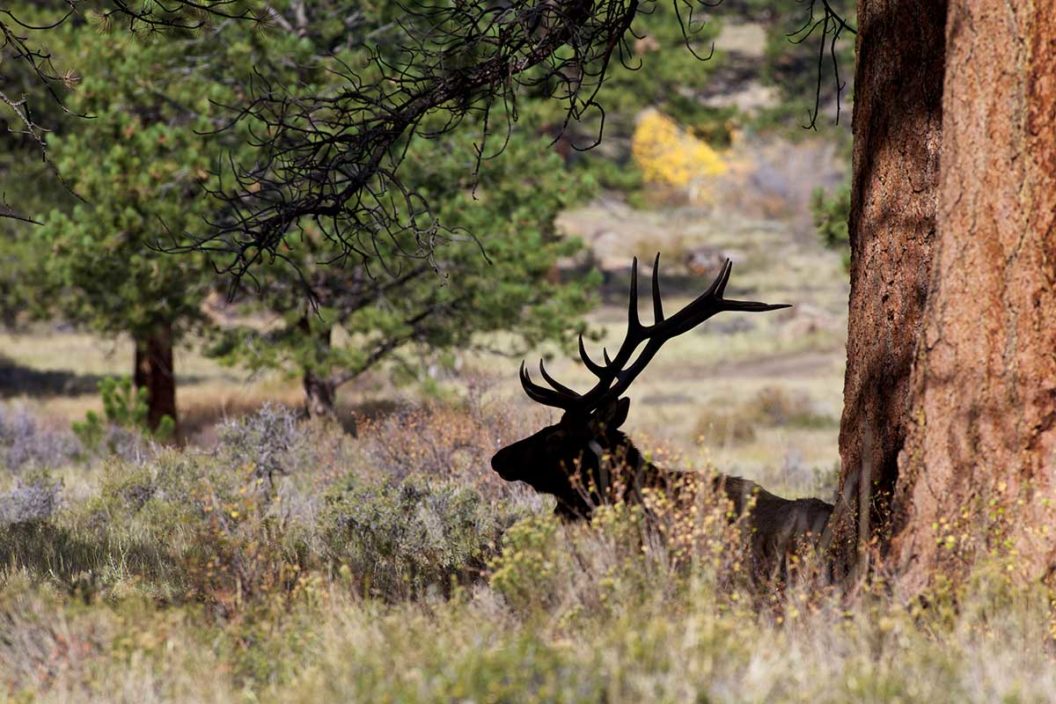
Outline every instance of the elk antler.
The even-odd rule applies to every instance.
[[[652,272],[652,297],[654,313],[654,325],[644,326],[638,317],[638,259],[634,257],[631,277],[627,333],[615,357],[611,358],[603,347],[604,364],[597,363],[586,353],[582,333],[579,338],[579,352],[583,363],[599,380],[587,393],[581,394],[553,379],[546,370],[542,359],[539,364],[540,375],[553,388],[546,388],[533,382],[523,361],[520,370],[520,381],[527,395],[536,402],[566,410],[590,411],[620,396],[648,364],[666,341],[695,327],[719,312],[726,311],[764,312],[789,307],[789,304],[771,304],[723,299],[723,294],[732,270],[732,262],[727,258],[719,274],[707,289],[693,301],[668,319],[664,317],[659,284],[659,253],[657,253]],[[645,341],[645,346],[633,363],[628,366],[633,353]]]

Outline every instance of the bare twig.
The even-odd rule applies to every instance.
[[[843,32],[857,33],[855,29],[833,8],[829,0],[805,0],[809,3],[806,21],[801,27],[788,35],[790,41],[795,44],[802,44],[815,35],[817,30],[821,30],[817,38],[818,46],[814,108],[809,113],[809,121],[804,127],[808,129],[815,129],[821,106],[825,60],[827,54],[831,63],[832,73],[836,89],[836,114],[835,123],[839,124],[841,112],[841,99],[845,83],[841,81],[837,53],[837,44]]]

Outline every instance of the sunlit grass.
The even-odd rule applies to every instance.
[[[428,387],[394,385],[384,373],[365,375],[340,391],[341,414],[359,414],[359,436],[298,421],[290,438],[253,414],[268,401],[300,404],[299,379],[219,366],[191,343],[177,350],[180,412],[196,431],[187,450],[141,447],[121,458],[97,452],[66,456],[59,466],[27,465],[2,476],[0,502],[27,482],[50,481],[60,496],[51,518],[28,525],[0,527],[0,701],[374,702],[909,701],[1045,701],[1056,695],[1048,652],[1049,615],[1043,594],[981,579],[969,592],[939,595],[927,611],[892,601],[882,586],[850,602],[810,581],[782,592],[750,584],[733,528],[702,513],[688,553],[676,558],[628,513],[609,512],[591,528],[562,526],[549,518],[550,500],[498,480],[487,464],[492,452],[560,416],[525,399],[515,376],[519,357],[463,352],[458,373],[442,374]],[[842,383],[846,289],[838,258],[791,240],[774,223],[701,221],[699,213],[677,212],[612,220],[619,231],[598,254],[627,259],[673,227],[683,250],[706,240],[739,256],[730,295],[797,304],[792,313],[722,316],[668,344],[634,385],[627,432],[651,458],[669,467],[744,475],[783,495],[831,497]],[[38,329],[0,336],[2,354],[22,369],[70,372],[75,378],[130,373],[130,341]],[[28,395],[16,401],[56,434],[101,402],[89,387],[81,395]],[[589,323],[607,333],[600,345],[618,346],[625,322],[624,285],[615,280]],[[669,313],[688,301],[707,280],[678,271],[679,248],[665,248],[665,303]],[[558,378],[581,389],[594,381],[578,362],[558,354],[548,366]],[[727,414],[752,432],[738,437],[706,432],[713,414]],[[489,338],[492,348],[509,349],[508,335]],[[567,215],[589,226],[596,212]]]
[[[1050,595],[1044,588],[1020,583],[1009,556],[993,553],[960,585],[937,581],[921,600],[901,603],[878,578],[850,597],[811,577],[809,558],[799,580],[780,588],[750,580],[736,532],[719,505],[702,503],[690,514],[671,514],[659,503],[649,524],[632,508],[603,509],[593,525],[564,525],[550,517],[547,502],[498,481],[477,460],[444,466],[445,448],[481,457],[518,431],[516,419],[483,414],[474,406],[418,409],[369,438],[351,439],[332,428],[295,423],[288,434],[260,415],[225,427],[214,452],[161,450],[135,461],[98,457],[53,475],[66,480],[79,469],[79,483],[50,518],[0,529],[0,701],[196,702],[443,701],[506,702],[931,702],[1052,701],[1056,696]],[[425,474],[402,480],[401,450],[415,457]],[[270,482],[257,470],[276,457],[283,471]]]

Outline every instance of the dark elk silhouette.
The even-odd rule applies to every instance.
[[[589,520],[596,506],[617,501],[640,503],[645,489],[670,491],[683,485],[687,473],[666,470],[647,462],[628,437],[618,430],[628,416],[630,400],[621,396],[668,340],[690,330],[723,311],[766,312],[789,306],[723,298],[733,265],[726,259],[718,276],[700,296],[670,317],[665,317],[660,293],[658,253],[652,270],[653,325],[642,325],[638,313],[638,262],[634,260],[631,279],[626,337],[613,358],[603,351],[603,365],[590,358],[580,335],[579,350],[583,364],[599,379],[593,388],[582,394],[554,380],[540,360],[539,372],[550,388],[534,383],[522,362],[520,378],[523,389],[533,401],[565,411],[559,422],[500,450],[492,459],[492,467],[505,481],[523,481],[539,492],[557,497],[556,514],[570,520]],[[817,499],[786,500],[766,491],[751,481],[720,475],[714,479],[715,487],[725,492],[738,516],[747,510],[753,551],[760,559],[779,558],[807,536],[819,537],[834,507]],[[640,346],[641,351],[632,363],[632,357]]]

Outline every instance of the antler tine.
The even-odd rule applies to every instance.
[[[552,386],[557,391],[572,397],[578,398],[581,394],[555,380],[545,369],[544,360],[540,358],[539,365],[540,373],[546,382]]]
[[[638,259],[634,256],[632,266],[630,288],[628,314],[628,335],[637,333],[642,327],[638,313],[638,283],[637,279],[638,269]]]
[[[726,258],[719,273],[706,290],[694,300],[694,304],[698,301],[716,298],[721,299],[732,271],[732,259]]]
[[[532,381],[525,362],[523,360],[519,373],[522,388],[533,401],[546,405],[567,410],[577,405],[578,398],[570,398],[557,391],[537,385]]]
[[[606,367],[594,362],[587,352],[585,346],[582,333],[579,336],[579,352],[581,359],[586,367],[596,376],[600,378],[605,378]]]
[[[722,297],[732,271],[732,261],[727,257],[719,273],[705,291],[687,305],[665,321],[663,333],[665,337],[673,337],[683,333],[698,325],[708,318],[724,309],[725,302]]]
[[[761,303],[754,301],[737,301],[721,298],[730,280],[730,274],[733,270],[733,262],[728,259],[722,266],[721,270],[708,290],[715,289],[712,293],[713,303],[718,306],[717,312],[724,310],[741,310],[751,312],[761,312],[769,310],[775,310],[792,307],[787,303]],[[715,315],[713,311],[708,317]]]
[[[722,269],[715,282],[717,286],[715,291],[715,295],[718,299],[722,299],[732,271],[732,261],[730,258],[726,258]]]
[[[657,252],[654,262],[652,273],[652,296],[654,311],[654,325],[663,322],[664,318],[659,282],[659,266],[660,252]]]
[[[587,353],[582,333],[579,337],[579,354],[586,366],[599,379],[594,387],[583,395],[555,380],[546,370],[541,359],[539,368],[542,377],[553,388],[546,388],[533,382],[523,361],[520,370],[521,384],[528,396],[539,403],[567,410],[579,409],[589,411],[598,407],[607,399],[612,400],[619,397],[649,363],[666,341],[699,325],[717,313],[724,311],[764,312],[789,307],[785,305],[723,299],[724,293],[732,272],[732,262],[727,259],[716,277],[703,293],[669,318],[664,317],[659,280],[659,252],[654,260],[651,284],[654,315],[654,323],[647,327],[641,324],[637,308],[638,299],[637,288],[638,260],[634,258],[632,266],[628,313],[628,330],[614,358],[610,358],[607,349],[603,348],[603,364],[596,363]],[[644,341],[645,345],[632,364],[631,357]]]

